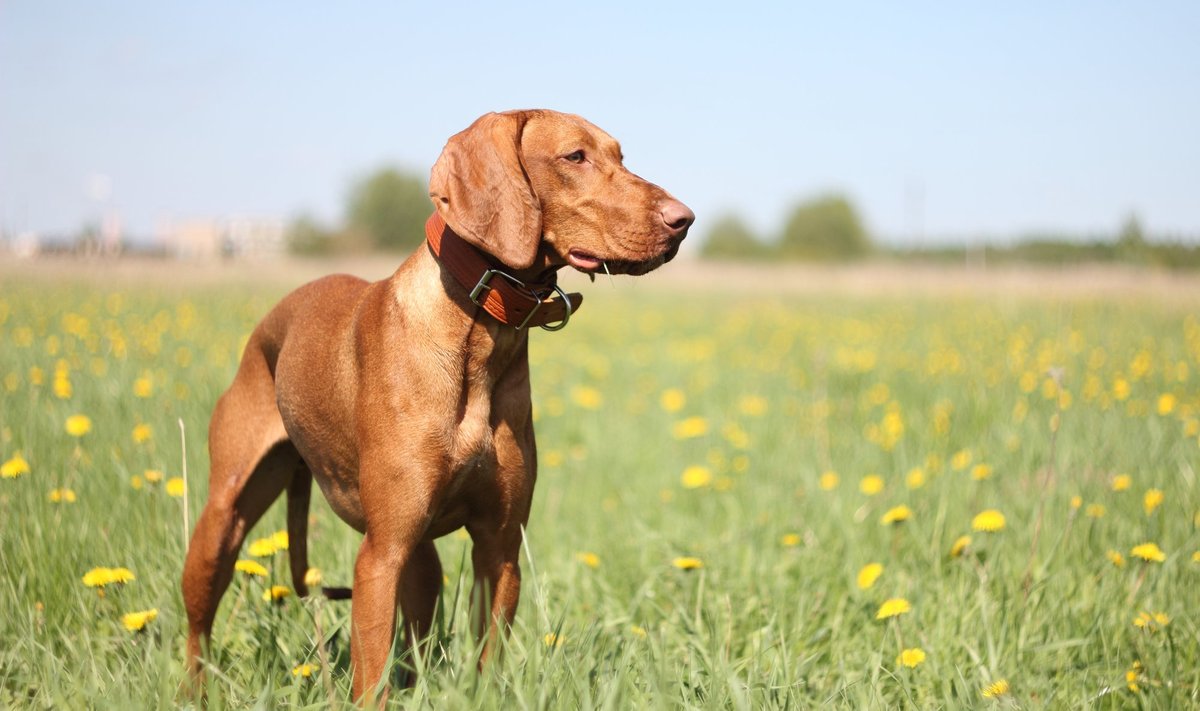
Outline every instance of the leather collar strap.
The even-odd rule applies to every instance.
[[[518,329],[537,326],[553,330],[563,327],[582,301],[580,293],[565,294],[558,288],[553,273],[548,281],[528,285],[503,271],[495,268],[483,253],[454,232],[436,211],[427,221],[425,227],[427,242],[432,253],[447,269],[458,283],[468,292],[471,300],[500,322]],[[557,292],[558,298],[550,298]]]

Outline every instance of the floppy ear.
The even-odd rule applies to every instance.
[[[525,269],[533,264],[541,237],[542,222],[540,205],[531,188],[520,160],[521,135],[528,117],[524,112],[487,113],[466,129],[450,138],[431,171],[429,193],[439,214],[456,233],[512,269]]]

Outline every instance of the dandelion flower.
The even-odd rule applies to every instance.
[[[1141,679],[1142,675],[1143,667],[1140,661],[1135,660],[1127,671],[1125,675],[1127,686],[1130,691],[1135,693],[1141,690],[1138,683]]]
[[[151,439],[152,434],[152,430],[150,426],[145,424],[138,424],[132,431],[132,439],[135,443],[140,444],[144,443]]]
[[[838,486],[839,480],[838,474],[832,471],[827,471],[822,473],[819,479],[819,487],[825,491],[830,491],[834,489]]]
[[[878,494],[884,487],[884,480],[879,475],[871,474],[864,477],[860,482],[859,488],[862,493],[871,496]]]
[[[680,421],[675,424],[673,428],[673,437],[680,440],[696,438],[705,435],[708,431],[708,423],[705,418],[697,416],[693,416]]]
[[[135,632],[143,630],[147,624],[158,616],[158,611],[155,607],[151,609],[127,613],[122,616],[122,624],[129,632]]]
[[[913,513],[911,509],[905,505],[899,505],[889,510],[881,517],[880,521],[882,525],[887,525],[904,522],[910,519]]]
[[[270,535],[271,540],[278,550],[287,550],[289,545],[289,538],[286,530],[279,530]]]
[[[595,569],[600,566],[600,559],[597,554],[590,552],[578,552],[575,557],[578,561],[591,568]]]
[[[956,558],[961,556],[964,552],[972,543],[972,537],[964,535],[957,538],[952,545],[950,551],[950,556]]]
[[[1200,551],[1195,551],[1192,555],[1191,561],[1194,563],[1200,564]]]
[[[647,631],[643,627],[636,625],[630,625],[629,631],[635,636],[643,639],[647,637]]]
[[[75,503],[77,498],[75,493],[72,489],[66,488],[57,488],[50,491],[48,497],[50,502],[55,503]]]
[[[974,480],[979,481],[986,480],[992,475],[993,471],[991,465],[980,463],[974,466],[971,471],[971,475]]]
[[[1010,687],[1009,682],[1005,679],[1001,679],[983,688],[981,692],[984,698],[997,698],[1008,694]]]
[[[1115,475],[1110,485],[1113,492],[1118,492],[1126,490],[1132,485],[1132,478],[1126,474]]]
[[[1145,492],[1143,499],[1143,505],[1146,515],[1151,515],[1157,507],[1163,503],[1164,499],[1164,494],[1160,489],[1152,488]]]
[[[263,592],[262,599],[267,602],[280,601],[292,594],[292,592],[288,587],[280,585],[274,585]]]
[[[292,670],[292,676],[299,677],[309,678],[318,669],[317,665],[310,663],[304,663],[295,666]]]
[[[239,560],[235,563],[235,570],[254,576],[267,577],[270,573],[262,564],[252,560],[245,559]]]
[[[597,410],[603,405],[603,397],[600,391],[590,386],[577,386],[571,389],[571,397],[574,403],[581,408],[589,410]]]
[[[686,468],[681,476],[681,484],[686,488],[691,489],[702,488],[711,484],[713,476],[710,470],[706,467],[699,465],[693,465]]]
[[[663,410],[669,413],[675,413],[681,411],[686,404],[686,395],[682,390],[675,388],[670,388],[663,391],[660,397],[660,405]]]
[[[884,567],[878,563],[869,563],[862,568],[857,575],[856,583],[859,589],[864,590],[871,588],[884,571]]]
[[[926,478],[924,470],[918,467],[914,467],[906,474],[906,484],[909,489],[918,489],[925,485]]]
[[[1160,395],[1157,401],[1157,415],[1164,416],[1170,415],[1175,410],[1177,399],[1175,395],[1170,393],[1165,393]]]
[[[1110,548],[1106,553],[1106,557],[1113,566],[1119,568],[1124,567],[1125,563],[1125,559],[1121,553]]]
[[[163,471],[158,470],[145,470],[143,474],[146,482],[151,483],[158,483],[162,481],[164,477]]]
[[[975,516],[972,521],[972,528],[977,531],[986,532],[996,532],[1004,529],[1006,524],[1006,520],[1004,516],[1000,511],[994,509],[990,509],[982,512]]]
[[[168,495],[176,498],[180,498],[184,496],[186,492],[186,487],[184,479],[181,477],[173,477],[168,479],[165,486],[165,490]]]
[[[31,472],[30,467],[19,451],[11,458],[0,465],[0,477],[8,479],[14,479]]]
[[[902,650],[896,661],[896,666],[903,666],[911,668],[915,668],[924,662],[926,658],[926,654],[921,648],[911,648]]]
[[[951,467],[956,471],[960,471],[966,469],[970,464],[973,458],[972,452],[968,449],[964,449],[955,453],[951,458]]]
[[[67,418],[65,425],[66,432],[70,435],[78,438],[82,437],[92,430],[92,422],[88,416],[80,414],[76,414]]]
[[[145,399],[151,397],[153,390],[153,381],[146,375],[135,380],[133,390],[136,397]]]
[[[269,557],[275,554],[278,550],[276,543],[270,536],[253,541],[248,548],[248,552],[255,557]]]
[[[789,533],[783,535],[780,540],[781,545],[788,547],[793,547],[798,546],[801,541],[801,537],[795,533]]]
[[[1133,620],[1134,626],[1147,631],[1153,632],[1160,628],[1168,625],[1171,621],[1169,616],[1162,612],[1150,613],[1142,610]]]
[[[1101,504],[1096,503],[1092,504],[1089,504],[1085,510],[1085,515],[1090,518],[1098,519],[1104,517],[1106,513],[1106,507]]]
[[[1155,542],[1147,542],[1133,547],[1131,551],[1131,555],[1146,561],[1159,563],[1164,562],[1166,555]]]
[[[677,568],[683,570],[693,570],[703,567],[703,562],[701,559],[694,557],[677,557],[672,560],[672,565]]]
[[[554,633],[547,633],[543,639],[545,646],[553,648],[560,647],[564,641],[563,637]]]
[[[1076,510],[1080,508],[1083,504],[1083,500],[1081,496],[1076,495],[1071,498],[1070,503],[1070,507]]]
[[[883,620],[905,614],[911,611],[911,605],[905,598],[892,598],[885,601],[880,607],[875,617],[876,620]]]
[[[316,587],[321,585],[323,579],[322,572],[319,568],[313,567],[309,567],[306,571],[303,579],[306,586],[312,587]]]
[[[126,584],[135,580],[135,576],[128,568],[120,567],[116,568],[98,567],[90,570],[81,578],[84,586],[100,588],[113,584]]]
[[[768,410],[769,405],[767,399],[761,396],[753,395],[745,395],[740,398],[738,402],[738,408],[740,413],[746,416],[757,417],[764,415]]]

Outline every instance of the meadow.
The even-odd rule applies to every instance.
[[[531,355],[540,476],[527,536],[521,607],[503,655],[480,674],[468,626],[469,542],[461,531],[438,541],[447,577],[431,653],[400,661],[419,673],[390,703],[404,708],[1180,708],[1200,705],[1200,488],[1200,299],[1197,294],[1056,292],[1057,274],[1044,274],[1029,289],[764,291],[655,286],[654,278],[584,286],[588,301],[565,331],[532,334]],[[0,706],[7,708],[154,708],[193,704],[180,691],[186,623],[179,592],[186,513],[193,523],[207,492],[206,430],[213,403],[230,381],[247,333],[292,283],[174,279],[46,278],[8,270],[0,276]],[[252,532],[216,625],[208,698],[211,708],[339,708],[349,705],[348,604],[288,595],[282,499]],[[359,538],[314,493],[309,558],[326,585],[349,585]]]

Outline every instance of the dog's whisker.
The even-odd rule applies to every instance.
[[[615,281],[612,276],[612,275],[607,266],[606,260],[601,262],[603,269],[609,277],[610,285],[615,288]]]

